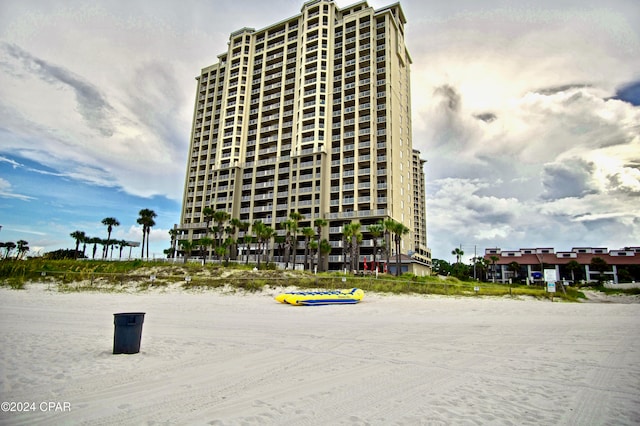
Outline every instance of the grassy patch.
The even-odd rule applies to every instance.
[[[406,274],[400,277],[381,274],[377,278],[373,275],[354,276],[335,272],[313,274],[306,271],[281,271],[269,269],[254,270],[254,265],[210,263],[203,265],[197,263],[175,264],[161,262],[123,261],[30,259],[23,261],[0,261],[0,283],[11,288],[24,288],[26,282],[54,282],[60,291],[104,291],[108,292],[143,291],[155,288],[165,288],[172,284],[177,284],[186,289],[210,289],[230,287],[252,292],[260,291],[267,287],[296,287],[300,289],[327,290],[358,287],[366,291],[397,294],[427,294],[472,297],[481,296],[510,297],[527,296],[539,298],[550,298],[543,287],[464,281],[451,277],[419,277]],[[554,294],[554,299],[577,301],[585,296],[576,288],[568,287],[565,295],[561,290]],[[639,290],[614,290],[597,288],[605,292],[623,292],[627,294],[638,294]]]
[[[603,285],[592,286],[593,289],[604,293],[610,295],[636,295],[640,294],[640,288],[624,289],[612,288],[608,288]]]

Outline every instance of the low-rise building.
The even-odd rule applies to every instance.
[[[609,250],[604,247],[577,247],[569,251],[556,251],[552,248],[523,248],[516,250],[503,250],[499,248],[486,248],[484,258],[489,263],[488,280],[505,283],[510,281],[515,283],[524,282],[530,283],[544,280],[544,270],[552,269],[556,271],[556,276],[559,281],[574,282],[586,281],[586,282],[602,280],[616,283],[640,281],[640,247],[627,247],[617,250]],[[596,258],[602,259],[594,262]]]

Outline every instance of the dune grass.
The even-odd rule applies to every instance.
[[[366,291],[397,294],[444,295],[466,297],[513,297],[528,296],[541,299],[552,297],[542,286],[510,285],[464,281],[451,277],[419,277],[408,274],[398,277],[381,274],[376,278],[372,275],[356,276],[333,272],[314,274],[304,271],[279,271],[272,269],[254,270],[255,265],[209,263],[205,265],[194,263],[176,263],[132,261],[70,260],[29,259],[21,261],[7,260],[0,261],[0,284],[17,289],[23,288],[27,282],[47,282],[58,287],[58,291],[106,291],[111,292],[130,291],[132,286],[138,291],[144,291],[152,287],[161,288],[175,283],[186,289],[200,289],[228,287],[244,291],[255,292],[270,287],[293,287],[301,289],[321,290],[358,287]],[[570,287],[564,293],[559,289],[553,296],[555,300],[576,301],[585,296],[578,290]]]

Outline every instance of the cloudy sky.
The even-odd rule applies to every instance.
[[[640,245],[640,4],[635,0],[531,0],[527,1],[471,0],[401,0],[407,19],[406,42],[412,58],[413,138],[426,163],[428,240],[435,259],[455,260],[450,251],[459,246],[470,256],[487,248],[553,247],[560,251],[582,246],[617,248]],[[195,76],[226,50],[229,33],[246,26],[259,29],[299,13],[303,1],[281,0],[105,0],[87,1],[3,0],[0,6],[0,241],[28,240],[32,249],[42,252],[75,246],[68,234],[79,229],[91,236],[107,237],[101,219],[113,215],[122,224],[113,231],[115,239],[142,240],[136,220],[139,209],[150,208],[158,214],[150,248],[158,258],[169,243],[167,231],[178,222],[195,92]],[[368,3],[376,9],[392,2],[375,0]],[[342,8],[354,2],[340,0],[336,2]]]

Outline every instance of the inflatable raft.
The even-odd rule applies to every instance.
[[[295,292],[282,293],[275,297],[278,302],[294,305],[307,305],[305,306],[316,305],[343,304],[355,304],[361,301],[364,296],[364,291],[356,288],[345,290],[323,291]]]

